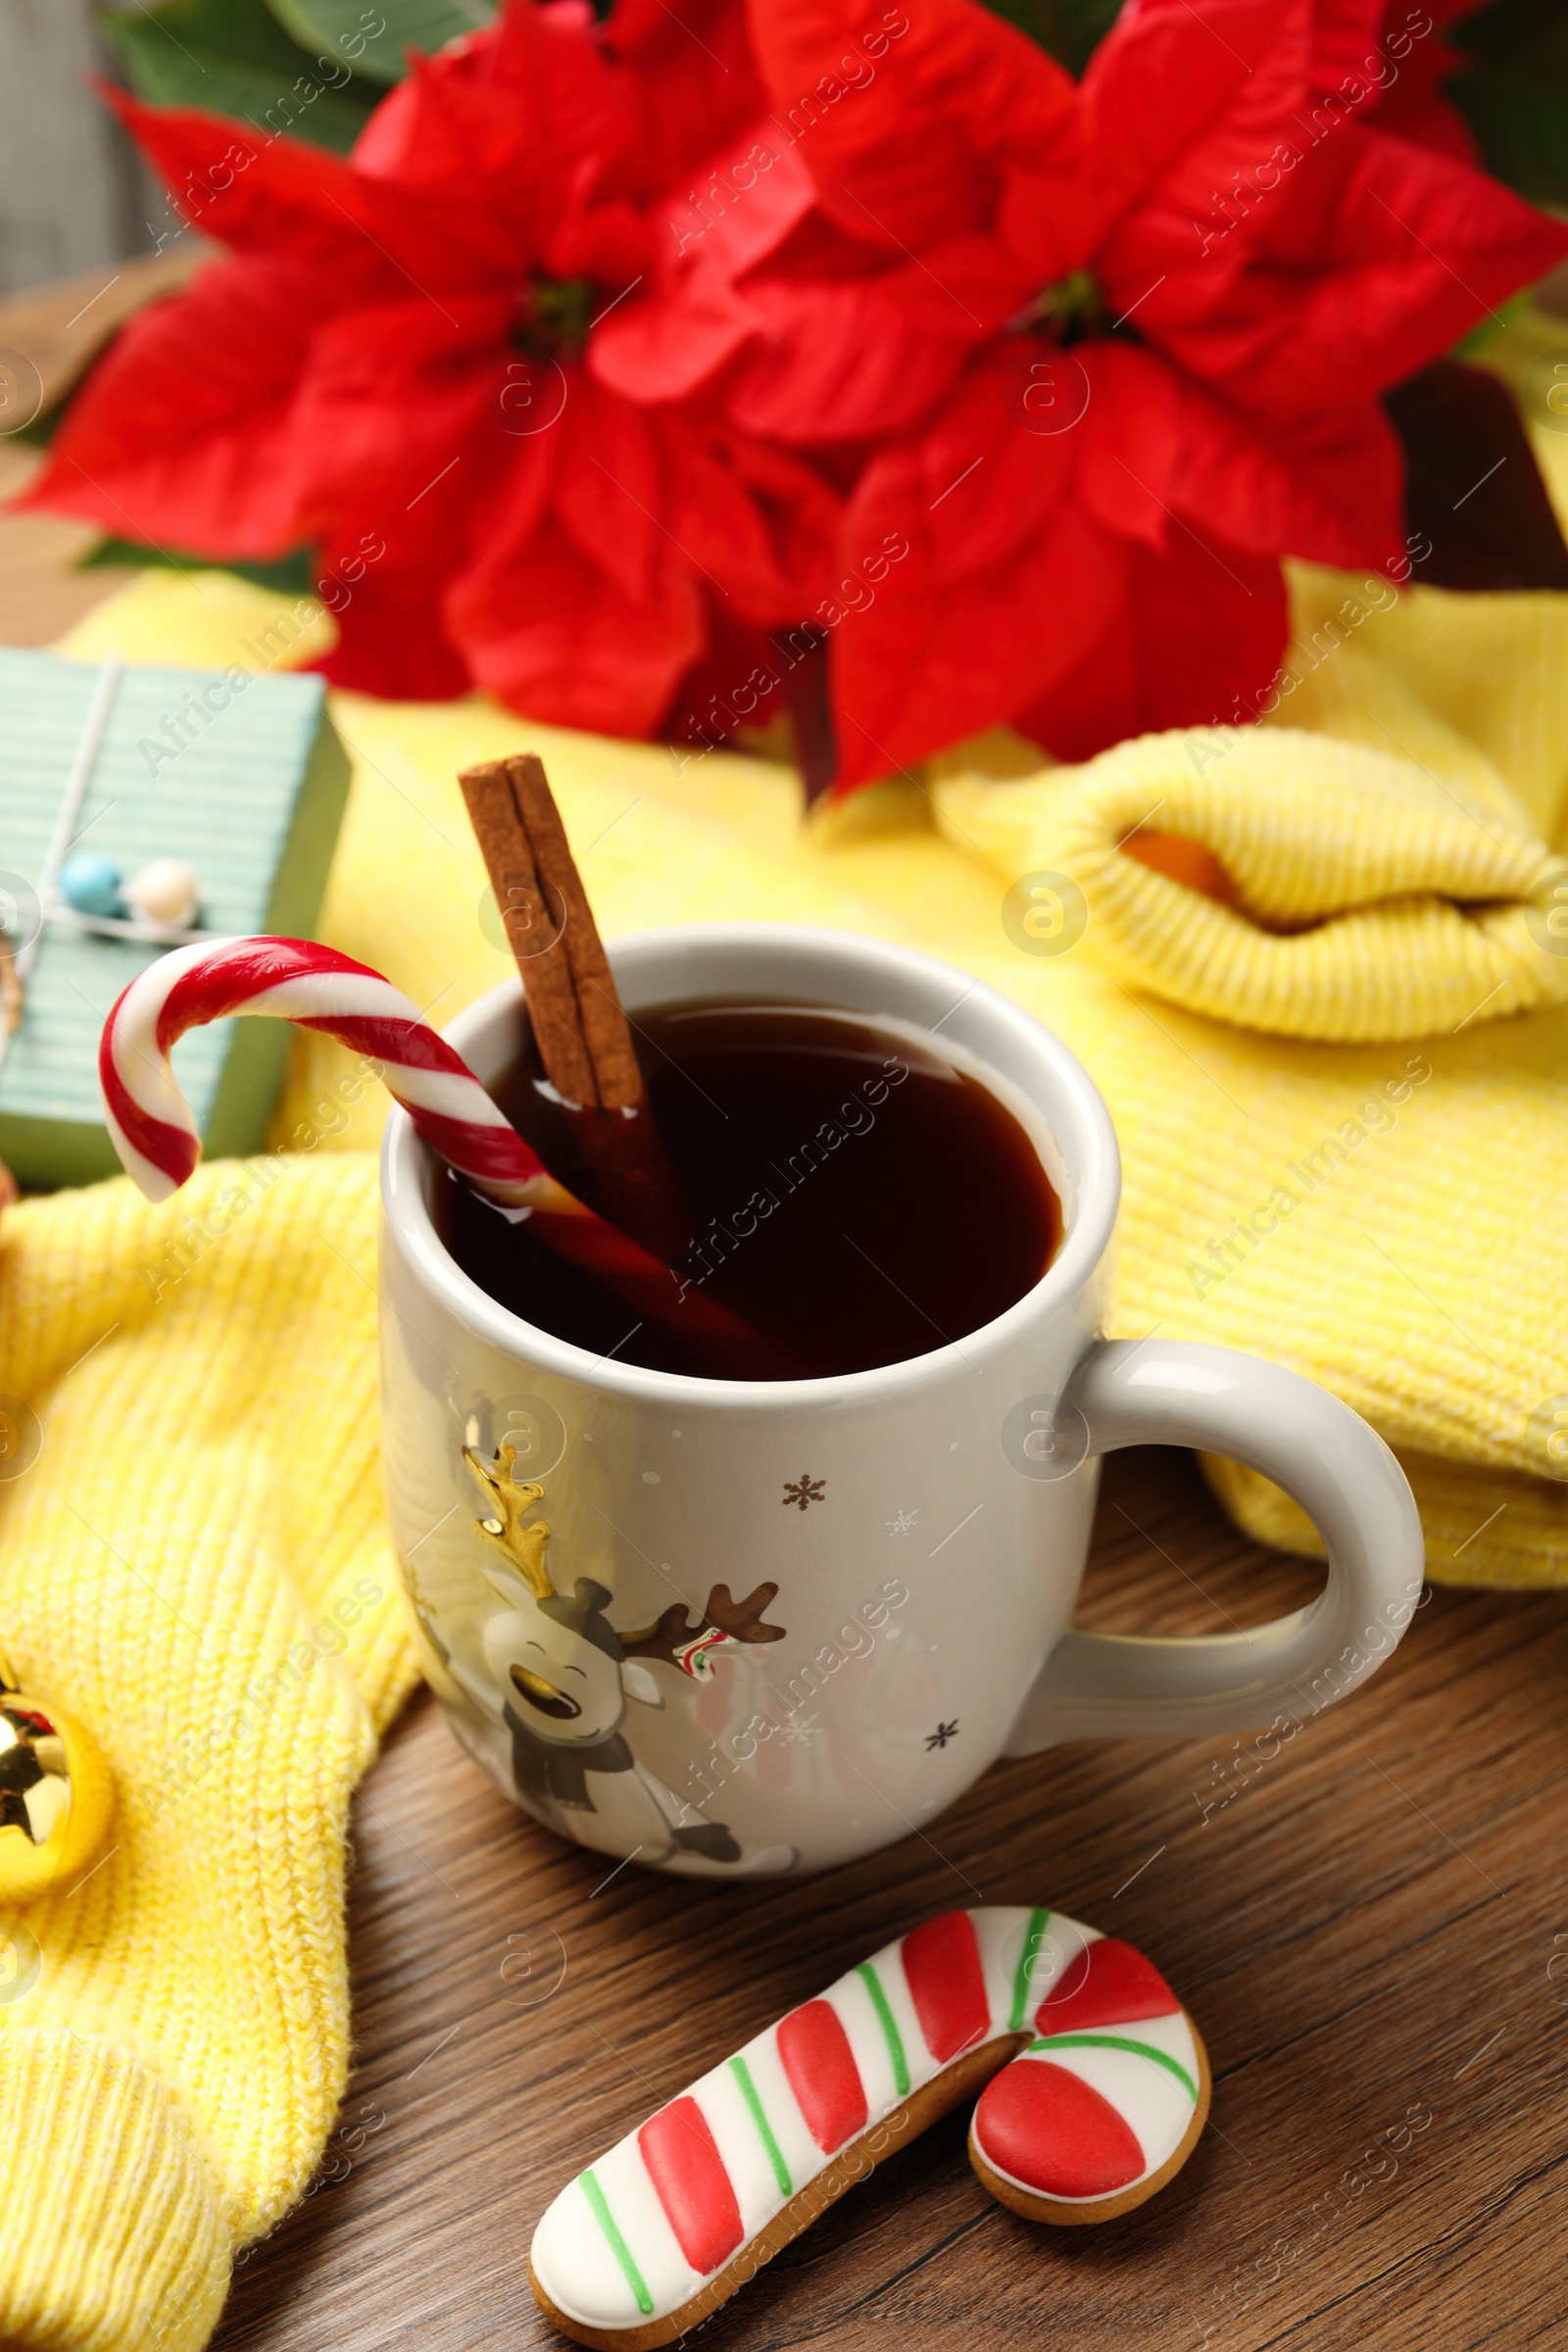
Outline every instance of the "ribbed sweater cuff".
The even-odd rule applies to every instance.
[[[122,2352],[132,2344],[160,2352],[192,2352],[209,2336],[227,2286],[231,2245],[213,2176],[169,2086],[123,2049],[90,2043],[62,2031],[0,2029],[0,2114],[11,2192],[0,2204],[0,2344],[43,2352]]]

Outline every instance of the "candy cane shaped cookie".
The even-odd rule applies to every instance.
[[[989,1907],[942,1914],[876,1953],[708,2073],[567,2185],[543,2215],[531,2243],[530,2272],[539,2305],[576,2342],[616,2352],[653,2352],[707,2317],[872,2166],[978,2089],[968,2147],[975,2172],[994,2196],[1027,2218],[1069,2224],[1107,2219],[1140,2203],[1171,2180],[1195,2147],[1208,2110],[1209,2067],[1198,2031],[1153,1964],[1129,1944],[1048,1910]]]
[[[108,1127],[122,1164],[148,1200],[162,1200],[187,1181],[202,1154],[198,1127],[169,1064],[172,1048],[188,1029],[235,1014],[269,1014],[331,1036],[375,1062],[386,1085],[431,1149],[492,1200],[533,1220],[541,1238],[644,1315],[690,1333],[738,1368],[782,1374],[795,1367],[774,1362],[760,1336],[715,1302],[676,1283],[668,1267],[588,1207],[551,1175],[452,1047],[424,1021],[411,1000],[373,969],[318,944],[275,937],[203,940],[156,959],[127,986],[109,1013],[100,1044],[99,1070]]]

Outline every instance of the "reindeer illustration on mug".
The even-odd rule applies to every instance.
[[[767,1643],[783,1639],[787,1629],[763,1620],[779,1589],[768,1581],[738,1601],[725,1584],[713,1585],[698,1624],[678,1600],[641,1630],[619,1632],[609,1619],[611,1592],[594,1579],[577,1577],[569,1593],[558,1590],[546,1561],[552,1527],[528,1516],[545,1498],[541,1484],[514,1481],[514,1447],[504,1444],[489,1463],[468,1446],[463,1456],[484,1490],[491,1509],[474,1524],[497,1558],[484,1563],[484,1577],[506,1606],[485,1620],[481,1637],[485,1672],[481,1676],[453,1655],[449,1670],[488,1718],[511,1735],[512,1773],[517,1799],[560,1833],[599,1851],[641,1854],[647,1861],[696,1876],[781,1871],[797,1859],[793,1847],[771,1846],[747,1856],[727,1826],[708,1818],[639,1762],[622,1731],[629,1701],[660,1709],[665,1700],[649,1664],[662,1664],[699,1682],[712,1677],[714,1656],[730,1645]]]

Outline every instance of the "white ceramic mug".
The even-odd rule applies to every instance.
[[[390,1119],[383,1152],[383,1405],[387,1486],[396,1546],[421,1633],[422,1660],[460,1738],[495,1779],[549,1826],[605,1854],[704,1877],[832,1867],[928,1824],[995,1761],[1087,1735],[1224,1736],[1313,1711],[1362,1682],[1397,1642],[1422,1590],[1423,1541],[1408,1484],[1385,1443],[1349,1407],[1291,1371],[1206,1345],[1102,1341],[1118,1211],[1120,1160],[1106,1106],[1075,1056],[1022,1007],[947,964],[867,939],[801,928],[728,923],[647,933],[613,942],[610,956],[626,1010],[698,998],[807,999],[911,1027],[984,1079],[1028,1129],[1064,1209],[1064,1235],[1052,1266],[1029,1292],[988,1325],[917,1358],[838,1377],[757,1383],[674,1376],[589,1354],[506,1311],[462,1272],[436,1237],[429,1206],[439,1170],[401,1110]],[[1102,1452],[1140,1442],[1196,1446],[1256,1466],[1298,1499],[1325,1538],[1328,1581],[1312,1604],[1255,1630],[1187,1639],[1130,1639],[1072,1630]],[[519,988],[513,980],[469,1007],[447,1033],[481,1078],[494,1078],[515,1048]]]

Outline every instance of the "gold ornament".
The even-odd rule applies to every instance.
[[[21,1907],[62,1885],[74,1885],[92,1868],[103,1848],[114,1807],[113,1777],[97,1743],[80,1724],[51,1705],[20,1690],[8,1669],[0,1664],[0,1907]]]

